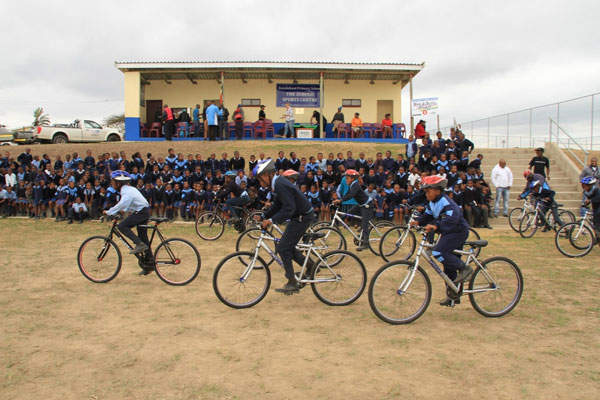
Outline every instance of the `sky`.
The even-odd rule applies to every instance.
[[[600,91],[600,25],[596,22],[600,11],[600,1],[466,1],[305,0],[301,1],[241,0],[157,2],[104,0],[99,2],[57,0],[50,2],[21,0],[17,2],[1,2],[0,8],[0,123],[12,127],[31,124],[33,110],[41,105],[54,122],[68,122],[81,117],[100,121],[109,115],[123,113],[123,75],[114,66],[114,61],[198,61],[219,60],[377,62],[416,63],[425,62],[425,69],[414,79],[414,97],[440,97],[440,122],[445,126],[454,120],[467,121],[589,94]],[[408,101],[403,102],[403,119],[409,118]]]

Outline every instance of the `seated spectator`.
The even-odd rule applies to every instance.
[[[392,129],[393,123],[391,118],[391,114],[387,113],[381,123],[382,127],[382,138],[387,137],[385,136],[393,137],[393,127]]]
[[[361,119],[359,117],[360,113],[355,113],[354,116],[351,121],[351,125],[352,133],[354,138],[358,137],[362,132],[363,128],[363,123]]]
[[[77,219],[79,221],[80,225],[87,216],[88,209],[80,197],[76,197],[74,202],[69,209],[68,216],[69,220],[68,224],[73,224],[73,219]]]

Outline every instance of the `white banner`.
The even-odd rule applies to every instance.
[[[430,115],[434,115],[438,114],[438,108],[439,106],[438,97],[431,97],[433,98],[412,99],[412,111],[413,117],[425,117]]]

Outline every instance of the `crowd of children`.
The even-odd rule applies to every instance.
[[[118,193],[110,184],[110,172],[124,169],[134,177],[133,183],[148,201],[154,215],[193,221],[202,211],[214,209],[218,191],[225,181],[225,174],[231,171],[236,174],[235,182],[249,198],[246,207],[250,210],[263,208],[271,200],[270,188],[262,188],[251,172],[256,163],[266,158],[265,154],[250,155],[248,162],[236,151],[231,159],[224,152],[219,159],[214,153],[205,159],[199,154],[177,154],[170,148],[165,158],[147,153],[145,159],[138,151],[129,158],[124,151],[94,155],[89,149],[83,158],[76,152],[53,160],[46,154],[34,155],[27,149],[14,160],[8,152],[0,160],[0,211],[4,217],[20,215],[38,219],[52,216],[57,221],[82,222],[88,218],[96,218],[119,201]],[[403,153],[393,157],[391,151],[376,154],[374,158],[367,158],[362,151],[356,159],[351,152],[314,156],[298,158],[294,151],[287,155],[281,150],[274,159],[278,172],[291,169],[299,172],[296,183],[318,212],[320,220],[328,221],[337,207],[348,208],[354,205],[352,200],[334,206],[334,200],[342,197],[348,190],[342,175],[346,169],[354,169],[360,173],[359,182],[374,202],[376,218],[392,220],[398,224],[403,222],[409,206],[425,202],[420,183],[424,176],[436,175],[448,179],[447,193],[462,209],[471,226],[489,226],[491,196],[489,188],[480,169],[482,154],[471,160],[468,150],[460,153],[453,140],[437,140],[431,146],[425,138],[416,155],[409,158]]]

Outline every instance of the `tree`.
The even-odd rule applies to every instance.
[[[114,114],[116,115],[111,115],[106,118],[103,120],[103,124],[108,127],[120,127],[124,126],[125,120],[124,114]]]
[[[33,126],[46,126],[50,125],[50,119],[48,114],[44,114],[44,111],[42,107],[39,107],[34,110],[33,115],[34,117]]]

